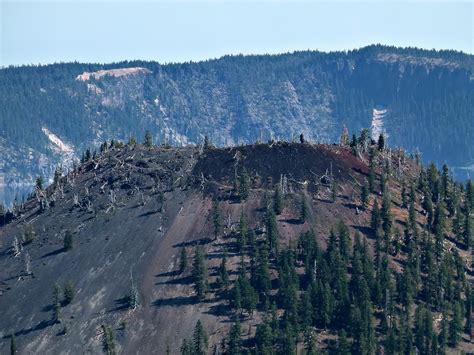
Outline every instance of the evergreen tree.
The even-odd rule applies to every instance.
[[[350,147],[356,147],[357,145],[357,138],[355,134],[353,134],[352,137],[350,144]]]
[[[379,151],[383,151],[385,147],[385,139],[383,133],[380,133],[379,138],[378,136],[378,141],[377,146]]]
[[[434,333],[433,326],[433,322],[432,315],[431,311],[424,306],[421,305],[417,307],[415,314],[415,343],[418,350],[420,354],[431,354],[433,337]]]
[[[17,354],[17,350],[16,345],[15,335],[12,333],[10,337],[10,351],[11,355]]]
[[[352,154],[355,156],[358,156],[358,149],[357,138],[355,134],[353,134],[352,137],[350,144]]]
[[[466,204],[466,209],[469,210],[473,210],[474,208],[474,184],[472,180],[468,180],[466,184],[465,192]]]
[[[400,229],[397,227],[396,227],[393,234],[392,243],[392,249],[391,251],[392,255],[396,256],[400,252],[402,239],[402,235]]]
[[[274,211],[276,215],[280,215],[283,209],[283,203],[281,190],[279,186],[277,186],[275,190],[274,205]]]
[[[268,322],[264,321],[263,323],[257,325],[257,327],[255,335],[255,339],[257,354],[264,355],[270,355],[274,354],[273,348],[274,344],[274,338],[273,334],[272,329],[268,323]]]
[[[441,194],[444,200],[445,199],[446,199],[449,194],[450,184],[449,169],[447,165],[448,164],[444,164],[442,168],[441,183]]]
[[[278,239],[279,239],[275,213],[274,213],[273,209],[267,209],[266,218],[266,230],[268,246],[269,246],[271,252],[276,255],[276,253],[278,249]]]
[[[349,230],[347,226],[341,221],[339,221],[337,226],[338,228],[338,241],[339,253],[346,263],[349,259],[350,255],[351,245],[350,241]],[[345,273],[345,270],[341,270],[341,271]]]
[[[150,148],[153,146],[153,140],[151,132],[148,130],[147,129],[145,135],[144,139],[144,143],[145,147]]]
[[[300,215],[300,219],[301,223],[303,223],[307,221],[308,215],[308,205],[306,199],[307,198],[303,195],[302,197]]]
[[[471,315],[473,311],[474,296],[473,295],[471,289],[471,287],[468,283],[465,288],[465,299],[466,297],[465,306],[465,327],[466,332],[470,333],[471,321]]]
[[[182,344],[180,348],[180,351],[181,355],[193,355],[193,346],[192,342],[188,341],[187,339],[183,339]]]
[[[433,232],[435,235],[435,252],[438,260],[440,260],[442,256],[443,252],[444,233],[445,223],[445,211],[444,202],[440,201],[437,205],[435,212],[433,223]]]
[[[205,135],[203,144],[203,148],[204,150],[208,150],[212,146],[209,138],[208,135]]]
[[[452,347],[456,347],[459,342],[461,338],[461,335],[463,331],[461,306],[459,302],[456,302],[453,306],[453,313],[452,318],[449,324],[449,345]]]
[[[472,246],[473,242],[472,222],[470,216],[469,209],[466,208],[465,215],[463,233],[463,241],[466,247],[468,248]]]
[[[57,284],[54,285],[53,294],[53,300],[52,305],[53,305],[52,309],[53,313],[52,319],[53,323],[59,323],[60,321],[60,312],[61,308],[60,301],[60,286]]]
[[[247,244],[248,232],[248,228],[247,219],[242,209],[239,224],[239,232],[237,238],[237,243],[239,252],[243,252],[246,244]]]
[[[438,337],[438,341],[439,347],[443,350],[444,350],[448,342],[449,332],[449,328],[448,315],[446,311],[442,313],[441,328]]]
[[[362,185],[361,192],[361,197],[362,207],[365,211],[366,206],[367,207],[369,195],[369,189],[367,181]]]
[[[65,250],[67,251],[72,250],[73,246],[73,235],[71,231],[67,230],[66,231],[64,237],[63,245]]]
[[[410,197],[409,212],[408,222],[407,226],[410,232],[415,235],[417,234],[416,214],[415,203],[414,197]]]
[[[350,321],[350,332],[354,340],[353,339],[352,353],[361,354],[367,354],[367,352],[362,323],[362,317],[360,309],[357,307],[351,308]]]
[[[268,295],[271,288],[271,280],[269,267],[268,254],[268,249],[266,245],[267,244],[263,244],[259,252],[260,257],[257,261],[256,278],[255,285],[256,289],[261,296],[262,299]]]
[[[411,202],[415,203],[416,201],[416,194],[415,187],[413,183],[411,183],[410,186],[409,197]]]
[[[445,206],[444,202],[439,202],[436,207],[434,215],[432,230],[435,235],[443,235],[445,226],[445,221],[446,217],[445,210]]]
[[[353,294],[354,298],[354,306],[350,312],[350,324],[351,334],[354,340],[353,345],[353,351],[360,354],[372,354],[375,349],[375,330],[373,317],[372,304],[370,300],[370,291],[364,278],[360,278],[360,283],[357,292]]]
[[[351,353],[351,346],[347,337],[346,331],[343,329],[338,333],[337,349],[335,353],[335,354],[340,355],[350,355]]]
[[[242,297],[240,287],[240,282],[236,281],[235,283],[234,281],[234,286],[232,289],[231,294],[231,298],[230,300],[233,307],[236,311],[241,311],[242,309]]]
[[[207,352],[208,344],[208,340],[207,335],[200,320],[198,320],[194,329],[193,334],[193,355],[205,355]]]
[[[67,305],[71,303],[73,301],[75,293],[74,287],[72,283],[73,282],[67,282],[64,286],[63,294],[64,300],[64,304]]]
[[[387,194],[386,193],[387,187],[387,180],[388,180],[384,172],[383,171],[380,177],[380,190],[383,195]]]
[[[459,205],[459,197],[460,199],[459,193],[457,187],[457,185],[453,183],[451,179],[450,178],[448,185],[448,190],[446,191],[446,195],[445,199],[448,211],[450,216],[454,216]]]
[[[87,148],[85,154],[85,162],[89,162],[91,160],[92,156],[90,148]]]
[[[320,324],[323,328],[327,328],[330,324],[334,316],[334,306],[335,300],[328,283],[322,283],[322,285],[318,288],[320,293],[319,300],[320,307],[318,309],[320,313],[319,317],[320,319]]]
[[[377,236],[381,223],[381,213],[378,204],[377,200],[375,200],[374,203],[371,216],[371,228],[375,235],[376,234]]]
[[[366,152],[368,147],[371,142],[369,129],[365,128],[363,128],[360,133],[358,144],[361,146],[364,151],[365,152]]]
[[[185,247],[183,246],[181,249],[180,255],[179,268],[179,273],[181,274],[186,270],[188,262],[187,257],[187,252]]]
[[[426,173],[427,181],[428,185],[428,189],[432,192],[431,196],[432,200],[432,202],[436,202],[438,201],[438,197],[436,196],[439,192],[436,187],[437,181],[438,183],[439,174],[438,169],[437,169],[435,164],[434,163],[430,163],[427,168]]]
[[[377,302],[379,307],[387,311],[385,308],[389,306],[387,303],[391,298],[390,296],[392,287],[389,268],[387,255],[385,253],[381,260],[380,265],[377,270],[376,277],[376,281],[378,288],[380,291],[380,295],[376,295],[379,297],[374,297],[376,302]]]
[[[305,350],[304,354],[309,355],[316,355],[317,347],[315,333],[316,333],[314,329],[310,328],[309,328],[304,331],[303,336],[303,340],[304,350]]]
[[[238,299],[240,296],[240,306],[242,310],[246,310],[251,316],[256,307],[258,300],[258,295],[257,293],[244,273],[241,271],[239,276],[235,283],[234,292],[234,304],[238,310]]]
[[[463,242],[463,228],[465,221],[465,215],[464,215],[459,207],[457,207],[455,211],[455,216],[452,222],[452,232],[457,241],[462,242]]]
[[[338,186],[336,181],[334,180],[333,179],[331,186],[331,196],[332,202],[336,202],[336,201],[338,194]]]
[[[402,208],[407,208],[408,204],[406,188],[406,184],[404,180],[402,182],[401,198],[402,202]]]
[[[128,141],[127,144],[128,147],[133,148],[137,145],[137,142],[134,136],[130,136]],[[103,152],[102,147],[101,145],[101,152]]]
[[[241,327],[239,321],[237,321],[231,326],[228,338],[227,345],[227,351],[226,353],[230,355],[241,355],[242,353]]]
[[[390,355],[393,354],[398,354],[400,350],[398,341],[397,337],[397,333],[394,325],[388,331],[385,342],[385,348],[386,354]]]
[[[381,210],[382,226],[384,233],[385,237],[388,239],[390,236],[393,221],[392,223],[391,205],[390,196],[388,192],[386,192],[383,197],[382,208]]]
[[[309,328],[312,324],[312,313],[313,313],[311,300],[310,291],[306,291],[301,294],[298,310],[298,314],[299,316],[298,318],[300,327],[304,331],[308,330]]]
[[[203,300],[208,289],[207,270],[204,253],[200,247],[196,251],[193,262],[192,278],[194,283],[194,288],[197,296],[199,300]]]
[[[282,330],[282,335],[280,338],[281,345],[281,350],[282,354],[289,355],[296,355],[296,337],[297,335],[293,326],[289,321],[285,321],[284,323],[284,327]]]
[[[415,286],[414,281],[410,267],[405,267],[402,274],[399,282],[397,286],[398,290],[399,300],[404,309],[407,310],[409,309],[413,302],[415,294]]]
[[[43,190],[44,186],[44,180],[42,176],[38,176],[36,179],[36,188],[39,190]]]
[[[255,260],[255,257],[257,253],[257,242],[255,232],[253,229],[250,229],[248,241],[249,251],[249,255],[251,259]]]
[[[103,337],[103,348],[104,352],[108,355],[115,355],[116,353],[114,336],[112,328],[109,326],[102,325]]]
[[[410,354],[413,350],[414,341],[412,328],[410,322],[410,316],[407,311],[406,313],[401,315],[400,328],[400,333],[399,337],[400,341],[400,349],[402,353],[406,354]]]
[[[57,188],[59,186],[61,177],[62,177],[62,168],[59,164],[55,169],[53,183],[54,187]]]
[[[59,323],[60,321],[61,306],[59,302],[53,305],[53,323]]]
[[[368,184],[369,190],[372,194],[373,193],[375,188],[375,150],[372,148],[370,148],[369,153],[369,164]]]
[[[220,216],[218,202],[219,201],[215,200],[213,201],[212,210],[212,217],[214,232],[214,236],[216,239],[220,231]]]
[[[433,211],[433,206],[431,197],[431,194],[429,190],[425,189],[424,193],[424,197],[422,206],[426,213],[427,217],[428,226],[432,226],[434,214]]]
[[[246,169],[244,167],[239,177],[239,197],[241,201],[243,201],[247,199],[249,195],[250,185],[250,180]]]
[[[228,274],[226,262],[227,262],[227,257],[226,252],[223,258],[220,265],[218,270],[218,274],[219,276],[218,281],[221,287],[227,288],[228,287],[230,282],[229,279],[229,274]]]
[[[339,142],[340,145],[346,147],[344,146],[349,146],[349,133],[347,128],[345,127],[344,126],[343,131],[340,137]]]

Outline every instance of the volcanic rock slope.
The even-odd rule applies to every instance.
[[[103,352],[104,326],[113,328],[116,349],[123,354],[163,354],[167,348],[178,354],[182,339],[190,337],[197,320],[201,320],[209,337],[209,350],[227,335],[235,315],[215,286],[217,268],[227,249],[230,278],[235,279],[241,259],[235,251],[235,235],[241,213],[247,214],[249,227],[260,237],[265,234],[265,207],[276,184],[284,182],[287,190],[284,209],[277,219],[280,243],[284,247],[294,243],[302,232],[313,230],[321,247],[325,248],[330,230],[339,219],[349,226],[351,235],[359,230],[372,246],[370,227],[370,210],[374,200],[380,199],[378,194],[371,194],[368,210],[360,209],[359,191],[368,173],[367,156],[355,157],[349,148],[339,146],[286,143],[273,143],[223,149],[190,147],[180,148],[137,146],[111,149],[62,178],[58,186],[50,186],[46,191],[49,207],[42,209],[37,198],[30,199],[16,219],[0,229],[0,353],[7,353],[13,333],[20,354],[98,354]],[[210,291],[202,302],[198,302],[192,284],[190,267],[192,255],[199,246],[205,249],[209,272]],[[71,304],[61,303],[59,323],[53,322],[53,292],[55,283],[62,288],[68,283],[74,286],[75,294]],[[400,207],[400,180],[391,176],[394,223],[400,227],[408,212]],[[245,170],[250,176],[250,195],[244,202],[236,198],[233,186],[235,178]],[[241,317],[245,337],[255,333],[256,324],[262,321],[258,311],[253,317]],[[397,171],[405,176],[416,175],[418,167],[408,157]],[[213,199],[218,201],[221,230],[214,236],[212,209]],[[138,303],[137,309],[129,309],[127,299],[132,284],[138,287]],[[305,223],[299,221],[300,200],[303,196],[307,199],[309,213]],[[190,259],[184,273],[179,273],[179,255],[184,246]],[[64,249],[63,240],[67,230],[73,234],[73,246],[71,250]],[[26,235],[33,235],[32,241],[23,243],[15,257],[14,239],[23,242]],[[329,180],[338,186],[336,201],[332,201]],[[394,153],[392,157],[394,166],[399,157]],[[426,218],[417,212],[420,224]],[[392,260],[394,268],[400,268],[400,263]]]

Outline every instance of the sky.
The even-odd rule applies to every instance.
[[[0,66],[76,61],[101,63],[135,59],[154,60],[161,63],[195,61],[218,57],[228,54],[253,54],[278,53],[309,49],[325,51],[353,49],[376,43],[399,46],[414,46],[430,49],[454,49],[474,54],[474,1],[459,2],[397,1],[296,1],[226,1],[174,1],[170,0],[152,1],[125,1],[121,0],[85,1],[46,1],[0,0]]]

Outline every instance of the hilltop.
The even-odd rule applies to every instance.
[[[473,351],[467,332],[472,308],[470,251],[470,212],[474,202],[472,182],[465,186],[452,180],[448,172],[422,166],[401,150],[390,150],[362,137],[353,145],[270,142],[224,148],[208,146],[175,147],[113,143],[102,144],[100,153],[85,158],[83,163],[65,176],[58,175],[50,187],[38,186],[35,195],[14,212],[7,224],[0,228],[0,352],[5,353],[13,340],[20,353],[111,353],[113,347],[118,353],[194,353],[186,339],[203,340],[195,326],[198,319],[208,337],[208,352],[246,349],[253,352],[290,354],[297,349],[336,351],[372,352],[382,347],[389,353],[418,346],[420,353]]]

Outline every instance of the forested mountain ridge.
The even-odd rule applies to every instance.
[[[83,163],[64,177],[58,172],[51,187],[38,180],[34,196],[23,206],[0,217],[0,255],[0,347],[2,354],[9,348],[22,354],[41,353],[236,354],[375,354],[436,354],[472,352],[473,266],[471,262],[474,184],[454,182],[446,165],[440,171],[433,165],[424,167],[401,150],[387,150],[382,138],[373,143],[366,130],[352,141],[344,134],[339,145],[309,144],[302,135],[298,144],[278,141],[225,148],[213,148],[206,139],[205,145],[176,148],[166,145],[154,146],[148,134],[143,145],[113,141],[102,144],[97,155],[87,154]]]
[[[97,147],[104,139],[141,137],[148,128],[157,143],[183,144],[201,142],[206,133],[216,145],[250,143],[275,137],[288,139],[303,132],[310,141],[333,142],[345,126],[356,134],[363,127],[373,127],[375,137],[380,130],[387,132],[389,146],[401,146],[410,151],[419,148],[425,161],[445,162],[454,167],[467,167],[474,163],[474,103],[473,56],[453,51],[429,51],[410,48],[399,48],[376,45],[348,52],[326,53],[311,51],[274,55],[228,56],[203,62],[160,65],[155,62],[133,61],[101,65],[97,64],[65,63],[41,66],[11,67],[0,69],[0,139],[2,173],[6,184],[32,182],[39,173],[50,178],[56,164],[77,155],[87,147]],[[46,133],[45,129],[73,148],[73,153],[67,153]],[[463,170],[454,170],[463,178]]]

